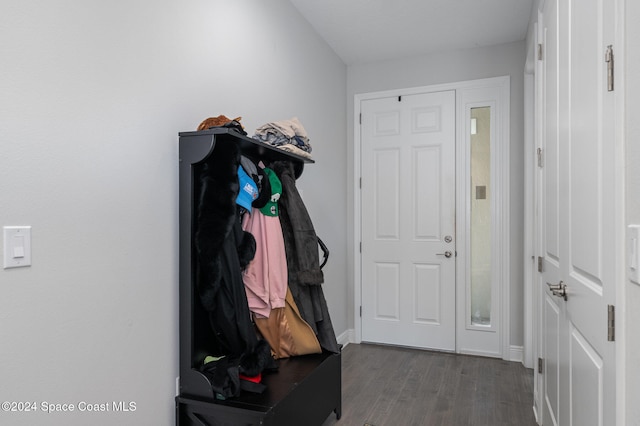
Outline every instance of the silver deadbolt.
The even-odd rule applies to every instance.
[[[450,243],[452,241],[452,237],[449,235],[448,235],[444,237],[444,241],[447,243]]]
[[[452,252],[450,251],[446,251],[443,253],[436,253],[436,255],[443,256],[447,257],[445,258],[450,258],[452,256]]]

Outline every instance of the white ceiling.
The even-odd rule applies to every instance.
[[[443,51],[493,45],[523,40],[526,36],[533,0],[289,0],[293,4],[347,65],[380,61],[428,54]]]

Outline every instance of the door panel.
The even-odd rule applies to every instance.
[[[443,173],[440,162],[443,156],[440,146],[412,148],[413,165],[412,169],[414,173],[412,180],[415,184],[415,190],[412,199],[413,209],[412,207],[413,238],[417,241],[432,241],[436,242],[442,238],[442,232],[440,196],[441,184],[440,179]]]
[[[387,263],[376,263],[375,268],[376,272],[374,276],[375,282],[375,290],[373,294],[375,298],[375,319],[385,321],[398,321],[400,317],[399,310],[399,289],[400,285],[399,278],[399,264]]]
[[[549,0],[545,3],[544,22],[546,26],[543,31],[545,55],[543,68],[543,114],[542,121],[544,126],[542,146],[544,157],[542,172],[542,214],[541,218],[542,236],[541,246],[545,273],[540,276],[539,284],[545,292],[542,306],[543,318],[542,326],[543,340],[542,354],[544,359],[543,410],[543,424],[557,426],[560,406],[560,373],[562,329],[561,325],[565,307],[549,293],[547,283],[554,284],[560,281],[561,274],[560,267],[562,260],[560,250],[560,152],[558,119],[559,109],[558,65],[558,0]]]
[[[616,219],[613,195],[615,191],[615,171],[612,144],[615,139],[613,94],[607,90],[604,54],[607,44],[604,37],[613,29],[605,9],[615,10],[614,1],[594,0],[571,0],[567,20],[570,24],[569,107],[570,125],[567,129],[567,141],[566,162],[569,170],[567,187],[569,194],[567,207],[570,231],[567,237],[569,260],[565,275],[569,296],[566,303],[568,327],[570,331],[569,349],[571,398],[569,420],[571,425],[604,425],[615,424],[615,343],[607,341],[607,305],[615,302],[615,244],[614,240]]]
[[[602,120],[602,96],[603,88],[601,74],[603,59],[602,40],[602,27],[598,21],[598,12],[601,7],[601,0],[581,0],[571,2],[571,38],[580,37],[580,42],[571,44],[570,91],[571,95],[570,118],[570,137],[569,168],[571,172],[569,183],[571,209],[571,247],[573,272],[600,288],[601,267],[600,257],[602,222],[602,186],[603,182],[601,157],[602,131],[600,124]]]
[[[440,276],[441,268],[439,265],[433,265],[419,264],[414,266],[414,270],[412,286],[414,290],[413,298],[415,305],[413,322],[437,326],[441,325],[440,306],[440,284],[442,280]]]
[[[373,152],[374,158],[374,166],[373,170],[374,184],[374,205],[375,207],[371,213],[375,216],[375,235],[378,240],[398,241],[400,237],[400,207],[399,203],[400,185],[400,151],[397,149],[383,149]]]
[[[544,21],[547,25],[543,32],[544,36],[545,59],[543,67],[544,71],[543,114],[544,129],[543,133],[544,137],[543,202],[544,257],[547,261],[552,262],[554,267],[559,267],[558,261],[560,256],[559,239],[560,192],[559,187],[559,142],[558,109],[559,105],[558,74],[558,30],[557,26],[558,12],[557,0],[551,0],[545,3]]]
[[[545,331],[544,370],[546,378],[544,392],[545,399],[546,419],[542,424],[549,424],[558,425],[556,420],[560,401],[559,402],[560,389],[559,391],[560,335],[561,311],[556,300],[545,294],[543,309],[544,315],[543,322],[543,327]]]
[[[571,410],[570,417],[572,425],[589,426],[603,426],[603,401],[601,392],[604,386],[603,377],[603,360],[583,335],[576,329],[571,326],[570,341],[570,386],[572,394],[580,394],[578,398],[571,398]]]
[[[613,22],[605,10],[616,8],[613,0],[548,0],[544,6],[545,42],[543,104],[543,146],[546,160],[543,169],[543,213],[541,225],[544,231],[542,243],[545,259],[540,285],[545,288],[543,335],[545,406],[543,423],[564,426],[615,425],[615,344],[607,341],[607,306],[615,301],[615,239],[616,209],[614,196],[616,176],[612,144],[615,139],[613,94],[607,91],[605,56],[607,34],[612,34]],[[566,285],[566,299],[550,290],[547,285]],[[553,320],[557,312],[557,325]]]
[[[362,204],[364,208],[362,216],[362,341],[455,351],[455,243],[444,239],[445,235],[455,235],[455,92],[448,91],[368,100],[362,101]],[[449,258],[437,254],[451,252]],[[372,211],[366,211],[367,206],[372,206]]]

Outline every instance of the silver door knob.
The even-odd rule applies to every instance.
[[[452,241],[452,236],[448,235],[444,237],[444,241],[447,243],[453,242]]]
[[[443,253],[436,253],[436,255],[443,256],[447,257],[445,258],[450,258],[452,256],[452,252],[451,251],[447,251]]]
[[[553,284],[547,283],[548,286],[554,296],[560,297],[567,301],[567,293],[566,289],[567,287],[562,280],[557,284]]]
[[[559,284],[553,284],[546,282],[548,283],[546,283],[551,291],[556,290],[560,290],[562,282],[561,280]]]

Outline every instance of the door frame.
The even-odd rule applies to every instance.
[[[542,26],[542,10],[536,10],[536,19],[534,23],[532,36],[527,46],[527,54],[524,72],[525,86],[524,100],[525,120],[525,159],[525,211],[524,224],[525,228],[524,245],[524,306],[525,318],[524,339],[525,367],[534,369],[533,410],[537,423],[542,422],[543,394],[543,376],[537,364],[542,352],[542,346],[543,338],[542,333],[541,290],[538,285],[539,281],[539,275],[536,260],[540,253],[541,230],[539,225],[541,197],[541,172],[537,157],[537,149],[542,146],[541,123],[542,109],[541,88],[543,88],[541,63],[536,56],[538,45],[543,43],[541,30]]]
[[[354,97],[354,158],[353,162],[354,204],[353,252],[354,264],[353,281],[355,342],[360,343],[362,339],[362,328],[360,312],[362,299],[361,286],[361,216],[362,212],[360,187],[361,171],[361,136],[360,125],[361,101],[396,96],[404,96],[412,94],[456,90],[456,223],[464,223],[470,204],[467,199],[465,185],[468,174],[465,152],[468,141],[466,135],[469,125],[465,119],[466,109],[470,103],[478,104],[479,100],[473,98],[473,91],[494,88],[497,95],[492,99],[486,99],[494,102],[497,126],[495,131],[498,159],[495,163],[496,183],[498,187],[495,193],[497,199],[496,208],[493,214],[495,236],[494,243],[500,256],[495,258],[497,286],[499,325],[499,346],[497,354],[460,345],[460,314],[464,315],[466,300],[466,264],[467,236],[464,227],[456,226],[456,248],[458,252],[456,271],[456,308],[457,312],[456,341],[456,352],[500,357],[507,360],[522,361],[522,348],[513,348],[510,344],[510,322],[511,318],[510,279],[511,266],[510,251],[510,153],[509,149],[510,133],[510,76],[497,77],[443,84],[357,94]]]

